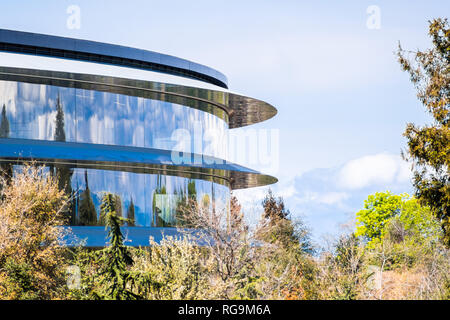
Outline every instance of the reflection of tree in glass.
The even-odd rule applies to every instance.
[[[128,220],[127,225],[130,226],[135,226],[135,207],[133,202],[133,198],[131,196],[131,200],[127,210],[127,218]]]
[[[56,105],[57,114],[56,115],[56,127],[54,136],[54,140],[57,141],[66,141],[65,131],[64,124],[64,113],[63,108],[61,102],[59,92],[58,95]]]
[[[204,194],[202,198],[202,204],[204,207],[205,208],[209,208],[211,203],[210,196],[208,194]]]
[[[160,187],[159,185],[153,194],[153,199],[152,204],[153,208],[152,209],[153,213],[152,226],[154,227],[165,226],[164,219],[163,221],[160,217],[161,212],[162,214],[162,208],[157,207],[156,204],[157,195],[165,195],[167,194],[166,187],[164,186]]]
[[[188,183],[188,195],[192,200],[196,200],[197,194],[195,182],[195,180],[190,180]]]
[[[180,189],[175,214],[175,226],[181,226],[183,225],[185,220],[184,215],[187,211],[188,213],[189,204],[193,202],[196,202],[197,196],[196,186],[194,180],[190,180],[188,183],[187,187],[187,191],[182,191],[184,190]]]
[[[123,217],[122,203],[121,198],[119,195],[113,195],[115,196],[116,206],[116,215],[120,217]]]
[[[71,181],[73,173],[73,170],[69,167],[65,165],[55,165],[55,171],[58,181],[59,189],[64,190],[67,195],[70,196],[74,193],[71,187]],[[56,105],[56,110],[57,112],[55,122],[55,127],[54,140],[64,142],[66,141],[64,119],[64,113],[59,93],[58,93]],[[73,223],[75,222],[75,205],[74,201],[72,201],[69,208],[70,222]],[[51,172],[53,171],[53,167],[50,167]]]
[[[9,136],[10,131],[9,126],[9,121],[6,115],[6,107],[7,106],[3,105],[1,114],[0,131],[0,138],[8,138]],[[0,165],[0,176],[3,178],[5,183],[8,184],[11,180],[11,179],[13,172],[13,168],[11,163],[5,163],[1,162]],[[0,191],[2,187],[0,184]]]
[[[86,186],[85,190],[81,193],[80,197],[79,214],[79,225],[93,226],[97,224],[97,213],[94,205],[89,187],[88,182],[87,170],[85,170],[85,182]]]
[[[6,107],[7,106],[3,105],[2,109],[0,127],[0,138],[8,138],[9,136],[10,130],[9,121],[6,115]]]

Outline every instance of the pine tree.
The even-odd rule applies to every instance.
[[[257,232],[257,238],[266,242],[280,244],[284,247],[289,248],[298,247],[301,252],[312,253],[313,251],[313,247],[310,238],[310,234],[308,229],[302,220],[292,221],[290,215],[290,211],[286,209],[283,199],[280,196],[277,200],[270,189],[265,197],[262,203],[264,211],[262,215],[262,223],[261,227]]]
[[[286,219],[290,216],[289,210],[286,210],[284,202],[281,198],[276,199],[274,195],[273,194],[271,189],[269,189],[267,194],[264,199],[262,203],[264,210],[264,218],[269,220],[271,221],[275,221],[278,219]]]
[[[123,243],[123,236],[120,227],[127,220],[117,215],[116,211],[117,203],[116,204],[117,197],[111,193],[107,193],[102,197],[101,211],[101,215],[105,218],[106,226],[108,230],[108,236],[110,240],[110,245],[106,248],[100,251],[98,257],[98,263],[102,269],[99,275],[99,282],[98,289],[93,292],[93,297],[97,299],[120,300],[137,299],[141,298],[129,289],[136,279],[134,279],[134,275],[126,269],[134,263],[128,248]]]

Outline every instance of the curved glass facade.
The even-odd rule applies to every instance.
[[[181,226],[183,222],[177,219],[190,199],[219,212],[227,212],[230,192],[227,181],[223,179],[220,184],[210,179],[196,179],[160,174],[153,174],[126,172],[118,170],[105,170],[78,168],[62,165],[51,165],[47,167],[47,172],[57,177],[58,183],[68,194],[72,194],[68,215],[72,226],[101,226],[105,224],[101,214],[101,202],[105,193],[111,193],[115,197],[117,214],[130,220],[127,226],[140,227],[168,227]],[[21,165],[10,166],[2,164],[0,169],[12,172],[21,171]]]
[[[114,197],[116,213],[130,220],[125,226],[133,245],[148,245],[149,235],[161,240],[161,233],[174,234],[182,222],[179,218],[190,199],[209,207],[213,211],[229,211],[230,189],[245,188],[270,184],[276,182],[275,178],[226,161],[228,148],[227,143],[228,130],[267,120],[276,114],[276,109],[268,103],[228,91],[225,76],[210,68],[186,60],[157,53],[88,41],[4,30],[0,30],[0,167],[9,177],[26,162],[32,161],[45,166],[49,173],[57,178],[60,189],[64,189],[71,199],[67,212],[75,239],[88,239],[87,246],[105,246],[106,237],[101,206],[103,196],[108,193]],[[179,162],[172,151],[183,152],[182,158],[193,161]]]
[[[219,158],[226,158],[226,134],[228,127],[226,120],[208,112],[175,103],[107,92],[10,81],[0,81],[0,108],[5,108],[5,117],[9,124],[9,131],[6,137],[15,138],[116,145],[142,147],[195,153],[200,153]],[[195,150],[199,139],[203,139],[202,132],[209,132],[207,145],[200,150]],[[191,138],[189,141],[178,142],[173,135],[176,130]]]
[[[182,213],[182,207],[187,204],[188,199],[195,199],[198,203],[202,203],[215,210],[226,210],[229,198],[230,190],[227,186],[210,181],[157,174],[143,174],[126,172],[76,168],[72,170],[71,186],[75,193],[76,214],[72,219],[72,225],[104,225],[100,213],[101,198],[106,191],[114,194],[119,203],[118,214],[135,221],[127,225],[143,227],[163,227],[176,226],[179,222],[176,217]],[[94,206],[87,205],[92,201]]]

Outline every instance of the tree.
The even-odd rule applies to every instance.
[[[271,189],[269,189],[267,194],[264,199],[262,203],[264,210],[263,217],[271,222],[275,222],[279,219],[288,219],[290,214],[289,210],[286,209],[284,203],[283,199],[279,198],[277,200],[273,194]]]
[[[412,52],[403,50],[399,44],[398,57],[402,69],[408,73],[417,90],[417,95],[419,99],[433,117],[434,121],[432,125],[420,126],[409,123],[406,128],[404,135],[408,141],[407,155],[403,156],[414,164],[414,185],[417,198],[424,204],[430,206],[441,223],[444,234],[444,242],[450,247],[450,177],[449,173],[450,157],[450,57],[450,29],[447,19],[435,19],[429,23],[429,35],[432,39],[433,48],[423,51]],[[412,54],[413,58],[408,57]]]
[[[98,285],[91,295],[97,299],[121,300],[136,299],[140,296],[132,292],[131,285],[134,279],[132,274],[127,270],[133,263],[130,251],[123,243],[123,236],[120,227],[127,220],[116,214],[117,204],[117,197],[111,193],[107,193],[103,196],[101,206],[102,210],[101,215],[104,217],[110,240],[110,245],[106,248],[98,252],[97,257],[97,264],[102,268],[97,276]]]
[[[438,224],[429,207],[420,205],[417,199],[411,197],[407,194],[395,195],[388,191],[386,192],[378,192],[373,195],[369,195],[364,202],[364,208],[356,213],[356,228],[355,235],[363,238],[368,241],[367,246],[372,249],[378,244],[382,243],[388,234],[391,240],[396,239],[397,242],[401,242],[408,236],[415,236],[415,241],[422,241],[434,239],[436,242],[439,235]]]
[[[265,197],[262,203],[263,209],[262,219],[256,233],[257,238],[269,243],[277,243],[286,247],[299,246],[299,248],[302,252],[311,253],[313,252],[313,247],[310,240],[309,230],[306,227],[302,220],[293,221],[290,217],[290,211],[286,209],[283,199],[280,197],[277,199],[269,188],[268,194]]]
[[[58,187],[56,179],[47,173],[43,167],[36,167],[29,165],[24,165],[16,174],[8,186],[2,190],[4,194],[0,203],[0,299],[53,299],[63,297],[65,292],[65,268],[67,264],[64,255],[67,249],[61,244],[66,231],[59,227],[67,223],[63,213],[68,202],[67,197]]]
[[[381,241],[384,236],[386,227],[388,220],[400,213],[402,202],[406,195],[394,195],[389,192],[378,192],[373,195],[369,195],[367,199],[364,202],[364,208],[356,213],[356,230],[355,234],[356,236],[365,238],[368,242],[368,246],[370,247],[377,243],[381,242]]]

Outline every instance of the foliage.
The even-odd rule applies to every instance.
[[[409,123],[403,135],[408,139],[407,159],[411,161],[415,167],[414,176],[414,184],[417,198],[423,203],[430,206],[441,223],[446,244],[450,246],[450,177],[449,173],[450,157],[450,63],[450,29],[447,19],[435,19],[429,23],[429,34],[432,39],[433,48],[425,51],[407,52],[399,46],[398,55],[399,62],[403,70],[409,73],[411,81],[415,85],[419,99],[434,119],[433,124],[422,127]],[[413,58],[408,57],[412,54]]]
[[[278,243],[287,248],[293,246],[300,245],[302,251],[312,254],[313,252],[313,247],[311,243],[309,231],[302,220],[293,221],[290,217],[290,212],[286,208],[282,198],[276,198],[270,189],[269,190],[262,203],[264,211],[256,233],[256,239],[266,242],[274,244]]]
[[[366,260],[364,247],[360,243],[357,237],[353,234],[340,236],[332,248],[332,250],[323,252],[317,266],[318,271],[316,277],[318,295],[318,299],[347,300],[361,299],[366,290],[370,274],[367,270]]]
[[[67,204],[67,197],[59,190],[57,179],[49,175],[43,167],[37,167],[27,164],[21,167],[21,172],[17,172],[6,188],[2,188],[3,195],[0,205],[0,299],[53,299],[62,297],[65,291],[65,270],[66,262],[64,254],[66,249],[60,244],[65,231],[59,227],[65,223],[64,211]]]
[[[357,221],[355,235],[363,238],[368,241],[367,246],[371,248],[382,242],[389,231],[391,239],[396,237],[402,241],[408,233],[416,235],[416,241],[439,236],[439,227],[438,222],[432,214],[429,208],[425,206],[421,206],[418,200],[406,194],[395,195],[390,192],[378,192],[369,196],[364,202],[364,208],[356,213],[356,219]]]
[[[180,218],[184,219],[182,237],[163,237],[158,243],[150,238],[150,246],[143,248],[133,248],[125,245],[120,226],[128,221],[117,214],[119,197],[109,193],[103,195],[101,207],[101,216],[108,230],[109,246],[102,249],[80,247],[73,249],[62,248],[59,243],[67,198],[58,187],[57,178],[44,173],[43,168],[27,167],[14,176],[4,188],[0,211],[0,297],[6,299],[348,299],[450,299],[450,251],[440,243],[440,228],[429,208],[422,206],[418,200],[405,195],[396,196],[389,193],[379,193],[369,197],[363,218],[378,220],[370,234],[379,236],[379,240],[367,246],[356,234],[344,235],[335,241],[329,250],[324,250],[320,256],[314,256],[306,226],[302,222],[299,229],[291,220],[282,200],[269,193],[266,202],[271,209],[263,212],[256,230],[250,232],[236,198],[231,198],[229,210],[215,210],[214,203],[200,204],[190,198]],[[81,274],[80,286],[68,289],[65,282],[65,269],[70,263],[79,267]],[[299,236],[298,229],[306,233]]]
[[[140,281],[139,276],[129,271],[129,267],[134,263],[129,248],[123,244],[123,237],[120,226],[127,220],[117,215],[116,210],[118,197],[110,193],[105,193],[102,199],[101,210],[101,215],[104,219],[110,241],[110,245],[102,250],[98,250],[85,254],[82,250],[77,259],[83,270],[90,270],[91,276],[84,279],[85,285],[85,293],[89,299],[125,300],[130,299],[139,299],[140,295],[133,292],[133,286]],[[75,297],[79,292],[74,293]]]
[[[140,285],[139,291],[145,299],[199,299],[214,298],[218,297],[217,287],[210,284],[209,277],[211,270],[211,260],[206,257],[201,247],[197,246],[193,240],[189,236],[178,238],[168,236],[163,238],[159,243],[155,243],[154,239],[150,239],[150,247],[133,250],[132,255],[134,262],[131,270],[146,276],[146,285]]]

